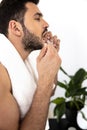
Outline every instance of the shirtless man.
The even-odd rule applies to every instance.
[[[45,128],[48,112],[50,98],[54,90],[53,91],[53,86],[55,78],[57,74],[61,64],[61,59],[58,53],[59,45],[59,40],[56,36],[52,36],[51,32],[47,33],[48,24],[43,18],[43,16],[37,5],[39,1],[37,0],[3,0],[0,4],[0,33],[4,35],[9,41],[13,46],[24,61],[29,56],[30,52],[34,50],[41,49],[39,56],[37,58],[37,69],[38,73],[37,88],[34,94],[31,106],[23,118],[21,118],[21,114],[20,109],[18,102],[14,96],[13,93],[13,84],[11,80],[9,72],[5,65],[3,65],[3,63],[1,59],[0,60],[0,130],[44,130]],[[1,47],[3,45],[3,41],[2,43],[0,42]],[[4,54],[6,52],[3,52],[3,56]],[[19,87],[21,84],[20,82]]]

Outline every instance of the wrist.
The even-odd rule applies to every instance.
[[[47,95],[51,97],[52,94],[55,88],[55,85],[52,80],[52,82],[44,82],[44,81],[39,79],[37,85],[37,89],[39,89],[39,91],[45,94],[46,95]]]

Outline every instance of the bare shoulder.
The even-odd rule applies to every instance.
[[[9,129],[16,130],[17,130],[19,118],[19,109],[17,103],[11,93],[11,84],[9,76],[7,71],[3,65],[1,63],[0,66],[0,130],[2,129],[7,130],[11,130]]]
[[[7,71],[5,67],[0,63],[0,88],[2,88],[2,86],[6,88],[5,89],[11,90],[11,84],[9,76]]]

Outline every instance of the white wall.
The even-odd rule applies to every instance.
[[[61,41],[60,54],[60,55],[62,59],[62,65],[65,70],[70,74],[72,74],[78,69],[81,67],[85,68],[87,71],[87,61],[86,63],[87,57],[87,0],[40,0],[39,7],[43,14],[44,14],[44,18],[46,19],[50,26],[49,30],[50,30],[54,33],[52,34],[57,34]],[[58,87],[56,91],[54,96],[51,98],[55,98],[56,96],[60,96],[64,95],[64,91]],[[65,77],[59,71],[59,80],[64,80]],[[50,112],[49,116],[52,117],[53,111],[52,113],[54,105],[53,107],[52,103],[50,107]]]
[[[40,4],[39,5],[40,9],[44,15],[44,17],[48,22],[50,26],[50,31],[51,29],[54,34],[57,34],[61,41],[61,45],[60,54],[62,58],[62,65],[66,70],[71,72],[75,71],[78,67],[83,67],[87,68],[86,65],[86,57],[87,53],[86,49],[87,41],[87,0],[40,0]]]

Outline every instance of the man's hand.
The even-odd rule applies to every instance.
[[[37,67],[39,78],[43,83],[43,84],[47,84],[51,86],[51,88],[54,82],[55,78],[55,77],[60,67],[61,61],[61,59],[56,50],[52,44],[46,44],[42,49],[37,59]]]
[[[53,36],[50,30],[49,32],[45,32],[43,35],[43,39],[42,40],[43,42],[48,44],[52,44],[53,46],[57,51],[58,52],[60,48],[60,39],[56,37],[58,36],[55,35]],[[57,73],[54,80],[53,89],[53,91],[52,96],[54,94],[57,84]]]

